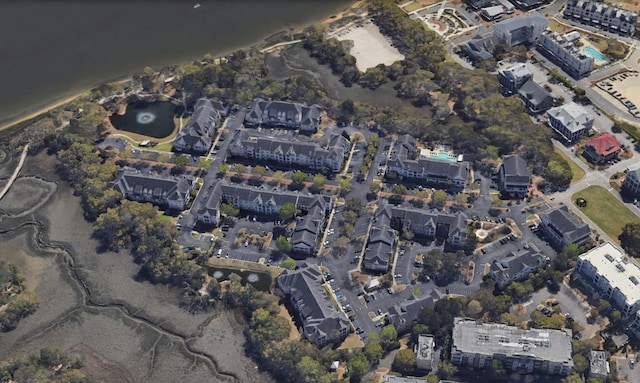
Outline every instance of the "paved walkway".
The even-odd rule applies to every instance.
[[[0,191],[0,199],[2,199],[8,191],[17,177],[23,165],[26,158],[29,146],[27,143],[24,148],[19,162],[18,165],[14,171],[8,182],[2,191]]]

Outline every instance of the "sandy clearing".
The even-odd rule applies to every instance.
[[[337,40],[351,40],[355,43],[349,53],[356,58],[356,65],[359,70],[364,72],[369,68],[382,64],[389,65],[405,58],[395,47],[393,47],[384,35],[379,30],[377,26],[372,23],[366,23],[362,26],[354,26],[336,36]]]

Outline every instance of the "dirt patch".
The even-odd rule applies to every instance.
[[[278,314],[278,316],[285,318],[291,327],[291,330],[289,334],[289,340],[292,340],[297,341],[301,340],[301,335],[296,326],[291,316],[288,311],[284,305],[280,305],[280,310]]]

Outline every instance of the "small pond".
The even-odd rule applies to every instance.
[[[127,105],[126,113],[123,115],[112,115],[110,118],[111,123],[116,129],[135,133],[155,138],[163,138],[169,136],[175,128],[174,119],[176,107],[169,102],[147,102],[141,101]]]
[[[229,268],[215,267],[208,267],[208,274],[220,281],[228,280],[229,275],[233,273],[239,275],[242,279],[242,285],[249,283],[258,290],[267,292],[270,291],[272,280],[271,274],[264,272],[260,272],[249,270],[241,270]]]

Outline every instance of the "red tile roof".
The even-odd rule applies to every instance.
[[[621,148],[620,144],[615,137],[615,136],[609,133],[604,133],[591,139],[586,142],[584,145],[593,147],[595,153],[602,156],[606,156],[610,154],[620,150]]]

